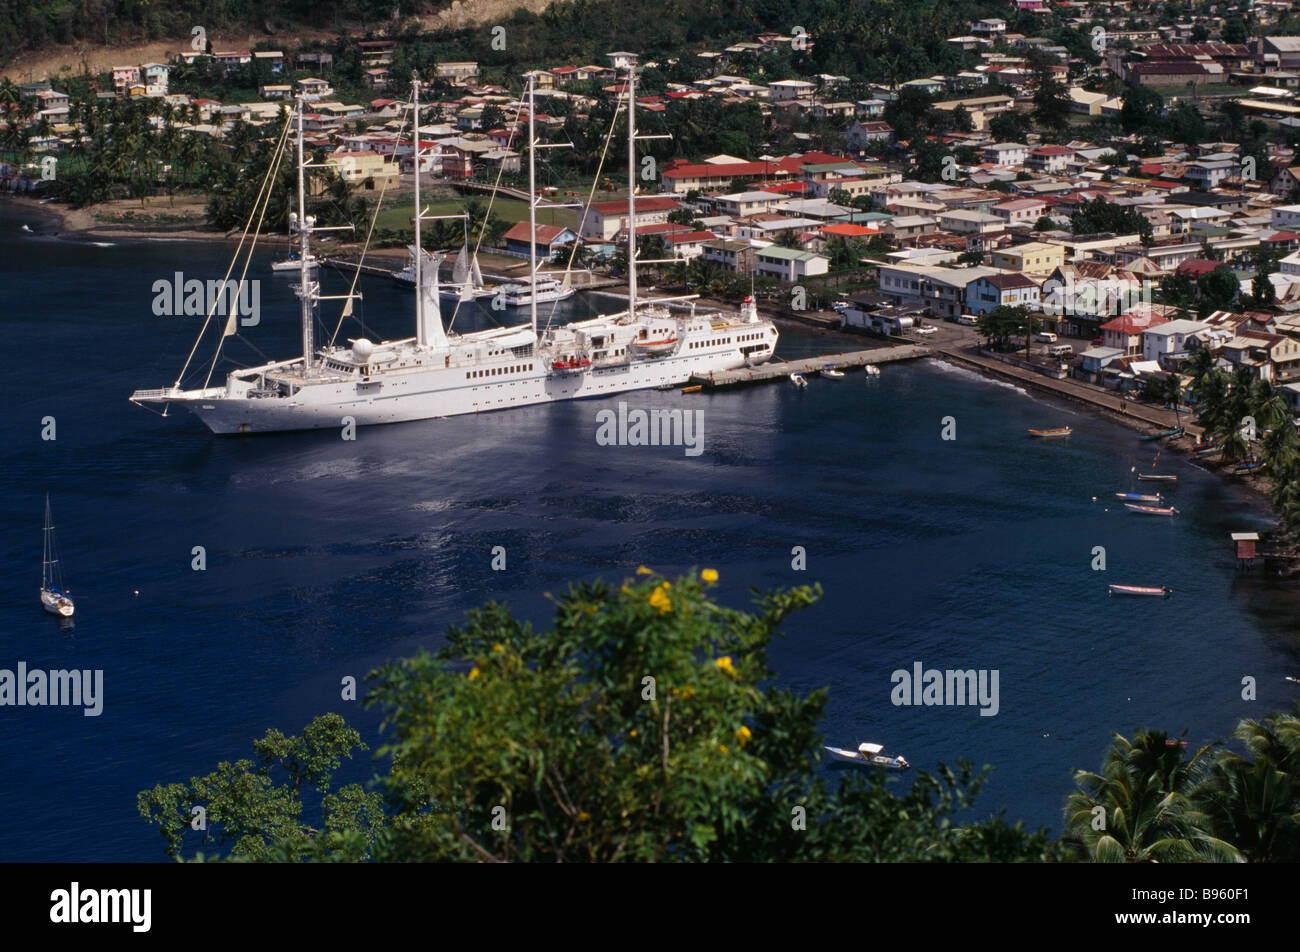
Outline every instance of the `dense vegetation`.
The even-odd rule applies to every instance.
[[[828,697],[824,688],[806,693],[775,687],[767,647],[785,618],[817,600],[819,589],[802,587],[757,597],[754,611],[736,611],[711,600],[712,570],[670,581],[644,569],[621,586],[582,582],[557,599],[554,627],[540,633],[494,603],[470,613],[466,626],[451,628],[438,655],[421,654],[375,671],[366,703],[384,710],[387,742],[377,753],[387,770],[371,784],[335,784],[334,775],[365,743],[336,713],[319,717],[297,738],[273,730],[254,745],[255,758],[221,764],[208,775],[143,791],[138,800],[140,815],[159,828],[167,855],[263,861],[1007,861],[1294,860],[1300,858],[1300,717],[1290,714],[1243,722],[1236,733],[1245,755],[1214,744],[1185,761],[1182,749],[1157,731],[1116,738],[1099,773],[1079,771],[1059,841],[994,815],[967,821],[984,775],[964,764],[919,775],[896,793],[881,772],[841,771],[830,781],[821,771],[819,724]]]

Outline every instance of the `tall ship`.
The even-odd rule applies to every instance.
[[[348,339],[348,346],[316,346],[316,308],[323,298],[308,266],[315,220],[306,213],[303,142],[303,101],[296,107],[297,209],[289,224],[298,237],[302,355],[231,372],[219,385],[211,385],[216,356],[201,386],[182,387],[198,347],[214,317],[212,308],[177,382],[168,388],[135,391],[129,399],[138,405],[183,405],[216,434],[274,432],[384,424],[437,418],[684,384],[693,376],[755,365],[772,357],[779,335],[772,321],[760,318],[751,295],[738,313],[696,311],[696,295],[643,301],[638,298],[636,264],[635,173],[636,169],[635,64],[626,81],[628,128],[628,306],[620,312],[557,326],[538,327],[539,277],[535,242],[529,242],[529,323],[462,334],[449,332],[442,319],[437,258],[421,249],[421,223],[432,218],[421,213],[420,184],[419,79],[413,81],[412,108],[415,163],[413,261],[421,263],[415,269],[414,336],[396,340]],[[536,236],[535,153],[541,145],[534,135],[534,80],[527,78],[530,232]],[[233,306],[216,345],[239,330]],[[342,314],[349,315],[355,294],[348,293]],[[285,149],[289,130],[286,125],[280,146]]]

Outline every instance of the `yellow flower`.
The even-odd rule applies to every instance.
[[[688,685],[678,689],[673,689],[673,694],[687,700],[695,694],[694,690],[692,686]]]
[[[752,732],[747,726],[743,725],[735,731],[735,735],[739,741],[742,747],[752,738]]]
[[[707,568],[701,571],[701,578],[705,583],[712,584],[717,582],[719,576],[717,571],[711,568]]]
[[[667,587],[667,582],[656,588],[648,598],[649,603],[658,610],[660,614],[665,614],[672,611],[672,607],[671,602],[666,593]]]
[[[648,575],[653,574],[653,571],[647,567],[642,565],[636,569],[636,574],[641,575]]]
[[[585,822],[590,820],[590,814],[584,811],[579,813],[577,818],[579,822]]]
[[[637,732],[635,728],[634,728],[630,730],[630,736],[634,737],[637,736]]]
[[[719,745],[719,748],[720,752],[724,753],[728,753],[728,748],[724,745]]]
[[[469,672],[468,676],[470,680],[477,678],[480,674],[480,670],[476,667]]]
[[[730,675],[734,675],[734,668],[731,660],[729,656],[722,656],[715,660],[716,666],[721,670]]]
[[[620,590],[623,594],[627,595],[631,595],[632,591],[627,584],[622,585]]]
[[[504,645],[500,643],[493,644],[493,651],[497,653],[501,653],[505,651]]]

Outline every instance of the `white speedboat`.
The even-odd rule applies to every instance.
[[[877,366],[869,364],[864,366],[864,371],[867,376],[879,376],[881,372]]]
[[[833,379],[842,379],[845,375],[842,371],[828,367],[821,371],[821,376]]]
[[[43,609],[47,612],[66,618],[73,616],[75,610],[73,602],[67,593],[63,582],[55,544],[54,529],[52,522],[48,494],[46,499],[42,570],[42,582],[40,592],[40,599]]]
[[[302,261],[297,255],[291,255],[284,260],[272,262],[271,269],[275,272],[300,272],[302,269]],[[306,259],[306,264],[308,269],[313,269],[319,266],[319,260],[313,255],[308,255]]]
[[[805,378],[801,374],[795,373],[791,373],[789,376],[791,381],[799,388],[806,388],[808,384]]]
[[[526,307],[535,302],[539,304],[567,300],[575,293],[573,288],[562,285],[560,281],[553,278],[540,276],[536,279],[534,291],[532,282],[506,284],[498,290],[506,307]]]
[[[910,768],[910,763],[902,756],[891,756],[884,753],[881,745],[863,742],[859,744],[857,750],[851,750],[829,746],[824,747],[833,760],[864,766],[872,766],[895,770],[905,770]]]

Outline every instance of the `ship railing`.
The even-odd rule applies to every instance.
[[[176,387],[170,388],[164,388],[140,390],[134,391],[130,398],[130,402],[151,402],[168,399],[181,393]]]

